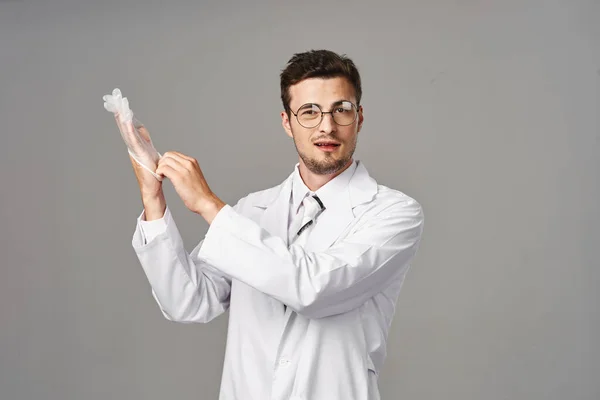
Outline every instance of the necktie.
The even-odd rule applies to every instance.
[[[305,197],[302,203],[303,209],[304,210],[301,222],[298,231],[293,234],[291,243],[303,246],[306,244],[310,232],[313,228],[317,217],[321,212],[325,210],[325,207],[317,195],[313,195]]]

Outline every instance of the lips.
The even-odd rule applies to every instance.
[[[321,151],[328,153],[335,152],[340,145],[339,143],[333,142],[318,142],[320,143],[315,143],[315,146]]]
[[[318,142],[314,144],[320,147],[324,146],[329,147],[336,147],[340,145],[339,143],[335,142]]]

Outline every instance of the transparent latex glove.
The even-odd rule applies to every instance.
[[[103,96],[104,104],[104,108],[108,111],[113,113],[119,130],[131,156],[139,165],[150,172],[157,180],[162,181],[163,177],[155,173],[161,156],[154,147],[149,134],[147,130],[140,121],[136,119],[129,107],[129,103],[127,98],[123,97],[120,90],[117,88],[113,90],[112,94]]]

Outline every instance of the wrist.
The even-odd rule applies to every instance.
[[[154,201],[159,200],[164,198],[164,193],[162,189],[162,187],[161,187],[156,190],[151,190],[141,189],[141,191],[140,192],[143,200],[152,201]]]
[[[142,201],[144,209],[145,219],[146,221],[150,221],[162,218],[166,210],[166,202],[163,193],[149,195],[145,194],[142,195]]]
[[[213,220],[221,209],[225,206],[225,203],[219,199],[216,195],[212,194],[206,198],[206,199],[199,203],[196,213],[200,215],[210,224],[211,224]]]

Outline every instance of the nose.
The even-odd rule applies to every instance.
[[[323,114],[323,118],[319,126],[319,130],[324,133],[328,133],[332,132],[336,130],[336,124],[331,113],[327,113],[329,114]]]

